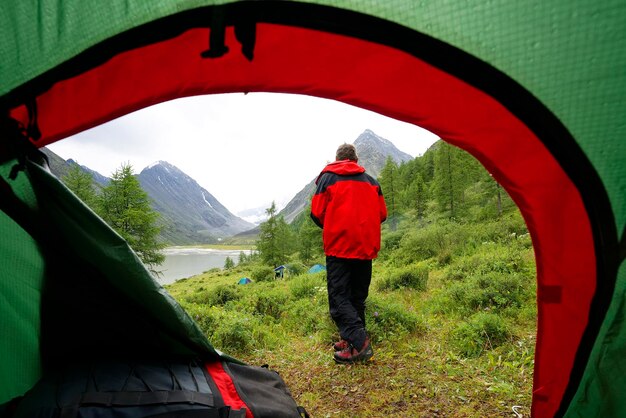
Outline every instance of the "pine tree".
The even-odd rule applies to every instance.
[[[282,253],[283,253],[281,241],[281,227],[277,214],[275,202],[272,202],[271,207],[265,210],[268,217],[266,221],[260,224],[260,232],[257,244],[257,248],[263,262],[274,267],[276,267],[282,263],[283,258]]]
[[[483,185],[484,200],[483,204],[486,206],[494,206],[495,214],[497,217],[501,217],[506,207],[513,205],[512,200],[508,194],[488,171],[484,169],[484,174],[481,181]]]
[[[280,262],[281,264],[285,262],[290,254],[291,254],[296,250],[295,239],[291,229],[285,220],[283,216],[279,216],[277,220],[277,231],[279,239],[278,244]]]
[[[101,204],[103,219],[125,239],[143,262],[151,269],[163,262],[165,258],[161,251],[165,245],[156,241],[161,228],[157,225],[159,215],[151,207],[147,193],[143,190],[134,174],[131,164],[122,164],[120,168],[113,173],[110,184],[103,189]]]
[[[310,261],[323,253],[322,233],[322,229],[315,225],[310,216],[305,216],[303,221],[299,228],[299,258],[305,263]],[[310,202],[304,212],[307,215],[311,213],[311,206]]]
[[[463,187],[462,184],[462,171],[458,164],[458,153],[456,148],[446,143],[442,142],[438,148],[434,158],[434,175],[432,187],[433,187],[433,196],[436,200],[439,206],[441,211],[448,211],[450,218],[456,218],[458,207],[462,200]]]
[[[433,195],[442,211],[447,211],[452,219],[464,214],[466,209],[465,200],[465,191],[467,187],[480,180],[484,172],[484,168],[480,164],[472,155],[452,145],[442,142],[437,149],[434,157],[435,169],[432,187]]]
[[[397,224],[397,210],[396,203],[399,199],[399,180],[397,177],[398,166],[394,161],[391,156],[387,156],[386,162],[379,175],[379,181],[384,194],[389,216],[389,220],[390,228],[394,231]]]
[[[425,215],[428,200],[429,196],[427,184],[423,180],[421,174],[416,174],[416,175],[413,181],[407,188],[404,194],[407,208],[415,210],[416,216],[419,219],[423,219]]]
[[[423,156],[419,158],[419,169],[425,183],[429,184],[433,181],[435,173],[435,156],[439,147],[443,144],[443,141],[439,140],[430,148],[425,152]]]
[[[67,173],[60,178],[68,188],[89,207],[96,212],[98,212],[97,203],[97,196],[93,184],[93,177],[87,172],[82,169],[79,165],[76,164],[71,166]]]
[[[228,270],[234,267],[235,265],[233,260],[228,256],[227,256],[225,260],[224,267],[225,270]]]

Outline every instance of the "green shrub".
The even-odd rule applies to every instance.
[[[479,243],[486,242],[491,242],[504,244],[508,244],[516,242],[520,236],[526,235],[528,232],[526,225],[519,211],[514,211],[503,215],[498,219],[476,223],[469,223],[463,227],[467,230],[469,237]]]
[[[325,282],[321,280],[321,276],[318,274],[307,274],[298,276],[291,280],[289,284],[289,288],[293,297],[296,299],[313,297],[319,293],[327,291]]]
[[[195,321],[198,326],[203,332],[207,336],[211,335],[216,327],[217,319],[216,308],[203,304],[197,304],[185,304],[184,307],[189,316]]]
[[[222,306],[231,301],[235,301],[241,298],[241,294],[238,288],[234,285],[226,285],[222,284],[208,290],[200,291],[195,294],[187,296],[186,300],[193,303],[199,303],[206,304],[210,306]]]
[[[209,339],[213,346],[227,353],[244,353],[261,346],[265,343],[266,337],[266,333],[261,326],[253,317],[243,316],[244,317],[231,313],[224,315],[220,315],[215,328],[211,334],[209,334]]]
[[[438,253],[436,258],[438,266],[444,266],[448,265],[452,262],[453,258],[453,255],[450,249],[445,249]]]
[[[440,311],[447,312],[456,312],[462,315],[467,315],[478,311],[491,310],[499,312],[509,308],[518,308],[528,303],[532,296],[532,287],[528,278],[520,274],[503,274],[491,272],[483,275],[471,276],[464,281],[454,282],[444,288],[433,298],[433,302],[438,306]]]
[[[257,266],[251,271],[250,276],[253,281],[260,282],[275,280],[275,273],[273,268],[266,266]]]
[[[480,249],[474,254],[457,258],[454,263],[447,268],[443,276],[444,280],[453,281],[465,280],[468,276],[486,274],[493,272],[503,274],[520,273],[533,274],[534,264],[526,260],[524,256],[525,254],[517,249],[493,243],[484,243]]]
[[[429,271],[428,267],[424,264],[419,264],[394,270],[385,278],[377,282],[377,289],[382,291],[406,288],[414,289],[420,291],[426,291],[427,286]]]
[[[384,228],[382,232],[382,240],[381,251],[379,255],[380,260],[387,260],[391,254],[395,251],[400,247],[401,241],[406,232],[407,231],[402,230],[398,231],[389,231],[388,229]]]
[[[276,319],[280,318],[285,308],[285,305],[288,299],[286,292],[281,289],[274,289],[274,290],[255,293],[252,297],[254,309],[254,313],[258,315],[270,317]]]
[[[325,341],[329,340],[333,334],[337,332],[336,326],[330,317],[326,297],[302,298],[291,302],[282,319],[285,326],[291,331],[299,335],[308,335],[317,334],[321,335],[320,340]]]
[[[294,277],[299,275],[305,272],[306,268],[304,264],[297,262],[290,262],[290,263],[286,265],[286,270],[288,274],[289,277]]]
[[[511,335],[505,322],[500,316],[490,313],[477,313],[469,318],[468,321],[460,323],[450,333],[448,337],[450,345],[458,354],[469,358],[478,357],[488,350],[491,350],[501,345],[509,339]]]
[[[370,296],[367,301],[366,314],[366,327],[374,340],[379,340],[388,339],[409,333],[418,332],[423,332],[426,328],[423,319],[414,312],[408,309],[404,304],[393,301],[389,298],[385,298],[378,296]]]
[[[449,262],[454,254],[461,252],[467,240],[467,235],[464,228],[460,224],[444,221],[440,221],[437,223],[431,224],[423,228],[410,230],[404,234],[397,249],[393,253],[390,258],[395,260],[396,264],[407,265],[430,259],[439,257],[441,262]]]

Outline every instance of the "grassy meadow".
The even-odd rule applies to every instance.
[[[496,220],[468,224],[443,219],[429,223],[406,219],[392,232],[387,224],[383,231],[383,249],[374,263],[372,283],[367,308],[367,327],[373,342],[374,358],[366,364],[336,365],[332,358],[332,344],[339,337],[328,313],[325,272],[308,274],[307,270],[315,262],[325,263],[322,258],[307,264],[290,260],[284,279],[274,279],[272,269],[250,260],[229,269],[217,269],[165,286],[170,293],[196,321],[216,348],[253,366],[266,364],[282,376],[296,400],[314,417],[514,417],[513,406],[524,416],[530,415],[536,325],[535,268],[532,244],[520,215],[516,211]],[[236,284],[241,277],[250,277],[254,282],[246,285]]]

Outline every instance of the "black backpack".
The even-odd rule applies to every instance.
[[[200,363],[194,361],[184,362],[124,362],[120,361],[73,365],[48,373],[14,405],[13,418],[230,418],[299,418],[308,417],[308,413],[296,403],[281,377],[275,372],[267,368],[223,361]]]

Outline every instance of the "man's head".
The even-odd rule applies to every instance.
[[[345,160],[351,160],[358,163],[358,158],[355,146],[351,144],[344,143],[337,148],[336,155],[336,161]]]

